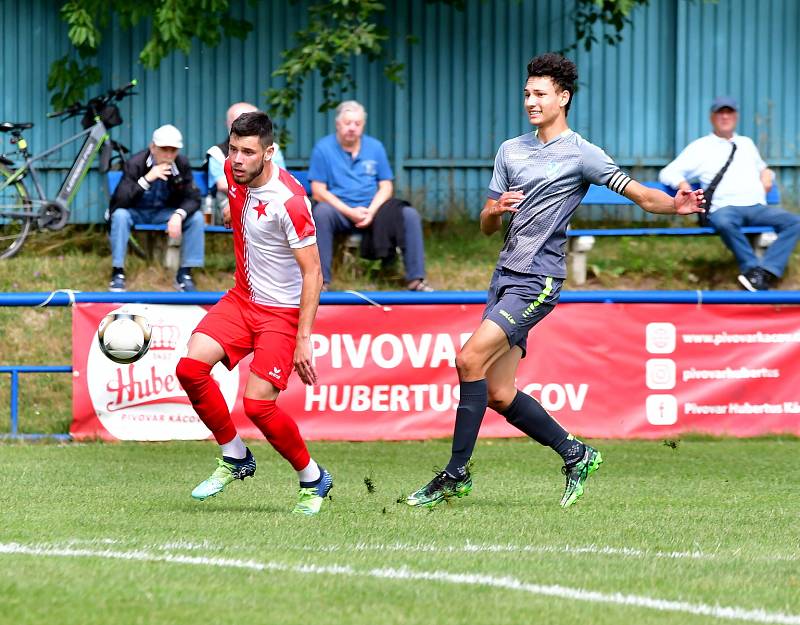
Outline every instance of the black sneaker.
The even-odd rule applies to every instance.
[[[406,504],[413,506],[423,506],[431,508],[443,500],[446,500],[452,497],[460,498],[469,495],[473,487],[471,477],[468,472],[464,477],[460,479],[452,477],[445,471],[440,471],[429,483],[410,495],[406,499]]]
[[[765,270],[760,267],[756,267],[749,270],[744,274],[740,274],[737,278],[742,287],[751,292],[764,291],[769,290],[769,278],[770,274]]]
[[[174,284],[174,288],[179,291],[184,292],[194,292],[197,290],[191,274],[187,273],[177,273]]]
[[[117,271],[113,271],[112,274],[111,279],[109,283],[108,288],[110,292],[126,292],[126,279],[125,274]]]

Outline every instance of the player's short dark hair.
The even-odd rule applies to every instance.
[[[231,135],[236,135],[240,137],[254,136],[258,136],[262,147],[267,148],[273,144],[274,140],[273,123],[266,113],[259,111],[252,112],[244,113],[234,120],[230,132]]]
[[[548,77],[552,80],[558,91],[568,91],[570,95],[569,100],[565,107],[565,115],[569,111],[578,78],[577,68],[574,62],[556,53],[545,53],[533,58],[527,66],[528,78],[535,77]]]

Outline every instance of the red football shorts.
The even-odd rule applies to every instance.
[[[212,338],[222,346],[225,352],[222,362],[230,371],[243,358],[252,352],[254,356],[249,369],[259,377],[270,382],[280,390],[285,390],[292,370],[299,316],[299,309],[267,306],[254,303],[232,291],[228,291],[208,312],[192,333],[202,333]]]

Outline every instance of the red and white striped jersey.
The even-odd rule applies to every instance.
[[[230,163],[226,160],[224,169],[228,185],[228,194],[233,232],[236,265],[234,290],[257,304],[282,307],[299,307],[303,276],[291,250],[316,244],[316,230],[311,211],[311,206],[303,188],[290,173],[273,165],[271,179],[263,186],[254,188],[234,183]]]

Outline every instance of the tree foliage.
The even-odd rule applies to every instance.
[[[355,81],[350,71],[353,57],[364,55],[370,62],[385,59],[385,74],[389,80],[398,81],[401,66],[395,61],[389,59],[384,48],[389,36],[388,30],[377,23],[386,6],[374,0],[331,0],[310,5],[308,12],[308,25],[295,33],[296,46],[282,52],[283,62],[273,73],[273,77],[283,81],[283,85],[269,89],[265,92],[271,115],[277,119],[285,120],[290,118],[300,100],[304,83],[314,72],[322,78],[323,100],[319,108],[321,113],[338,105],[339,94],[355,88]],[[288,133],[282,125],[278,137],[279,143],[285,144],[288,140]]]
[[[563,50],[565,53],[575,49],[582,44],[587,51],[599,41],[595,32],[595,25],[602,24],[614,27],[614,33],[602,32],[602,40],[609,45],[615,45],[622,41],[622,31],[627,23],[630,23],[630,13],[638,5],[646,6],[650,0],[577,0],[574,15],[574,41]]]
[[[102,33],[116,20],[115,27],[130,28],[149,18],[151,22],[148,38],[139,53],[139,61],[145,68],[156,69],[164,58],[177,50],[189,54],[194,38],[209,47],[216,46],[224,36],[245,39],[254,26],[249,21],[231,17],[230,0],[67,0],[60,9],[61,17],[68,26],[68,36],[77,54],[70,52],[52,63],[48,79],[48,89],[52,91],[51,104],[54,108],[62,108],[82,99],[87,89],[101,81],[102,72],[94,62],[102,41]],[[292,116],[301,97],[305,83],[311,76],[318,75],[321,79],[323,97],[319,111],[329,110],[338,104],[341,94],[354,89],[355,83],[351,68],[354,57],[364,56],[371,62],[382,61],[387,80],[399,83],[402,79],[403,65],[390,57],[387,50],[390,32],[382,23],[387,7],[377,0],[313,0],[307,10],[308,24],[293,34],[297,45],[283,53],[283,61],[272,73],[272,78],[281,85],[266,90],[265,95],[272,116],[285,121]],[[598,42],[595,25],[604,24],[614,27],[614,33],[602,32],[603,42],[613,45],[621,41],[623,29],[634,7],[648,4],[649,0],[576,0],[573,19],[575,40],[564,51],[574,50],[580,43],[588,50]],[[425,0],[429,3],[447,4],[457,10],[465,9],[466,0]],[[290,137],[282,126],[278,140],[284,145]]]
[[[194,37],[207,46],[216,46],[224,36],[245,39],[253,27],[249,21],[232,18],[229,0],[118,0],[111,2],[104,0],[69,0],[60,9],[61,16],[68,26],[68,36],[79,57],[69,53],[53,62],[48,77],[48,89],[52,91],[51,104],[54,108],[62,108],[82,99],[87,89],[101,81],[101,70],[93,63],[102,42],[102,34],[116,17],[118,27],[128,29],[151,17],[151,26],[148,39],[139,53],[139,61],[145,68],[156,69],[164,58],[177,50],[189,54]]]

